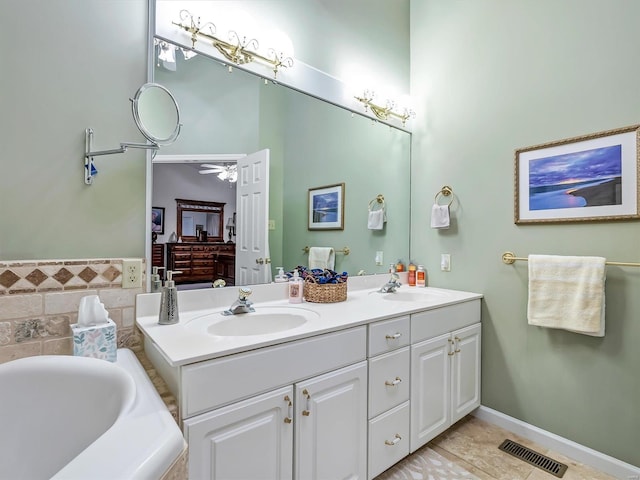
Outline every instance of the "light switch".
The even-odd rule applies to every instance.
[[[441,271],[449,272],[451,269],[451,261],[450,254],[441,254],[441,260],[440,264],[441,266]]]

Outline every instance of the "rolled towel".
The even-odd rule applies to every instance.
[[[309,269],[324,269],[335,270],[335,250],[331,247],[310,247],[309,251],[309,255],[308,264]]]
[[[431,219],[431,228],[438,229],[445,229],[449,228],[450,224],[450,220],[449,205],[442,205],[434,204],[432,208]]]

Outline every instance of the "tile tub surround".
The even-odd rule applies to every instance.
[[[56,260],[0,262],[0,363],[27,356],[46,354],[72,354],[72,333],[69,325],[77,322],[77,315],[80,299],[86,295],[97,294],[108,310],[110,318],[117,324],[118,347],[133,347],[140,344],[140,337],[134,329],[134,316],[136,295],[143,293],[143,289],[122,289],[122,259],[88,259],[84,260]]]

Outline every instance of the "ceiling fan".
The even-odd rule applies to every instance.
[[[217,177],[221,180],[226,180],[232,183],[237,181],[237,164],[212,165],[214,164],[201,164],[201,170],[197,173],[204,174],[217,174]]]

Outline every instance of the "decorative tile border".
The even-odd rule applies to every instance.
[[[89,260],[59,260],[0,262],[0,295],[24,294],[88,289],[121,288],[122,280],[122,259],[91,259]],[[144,275],[144,259],[143,261],[143,277]]]

